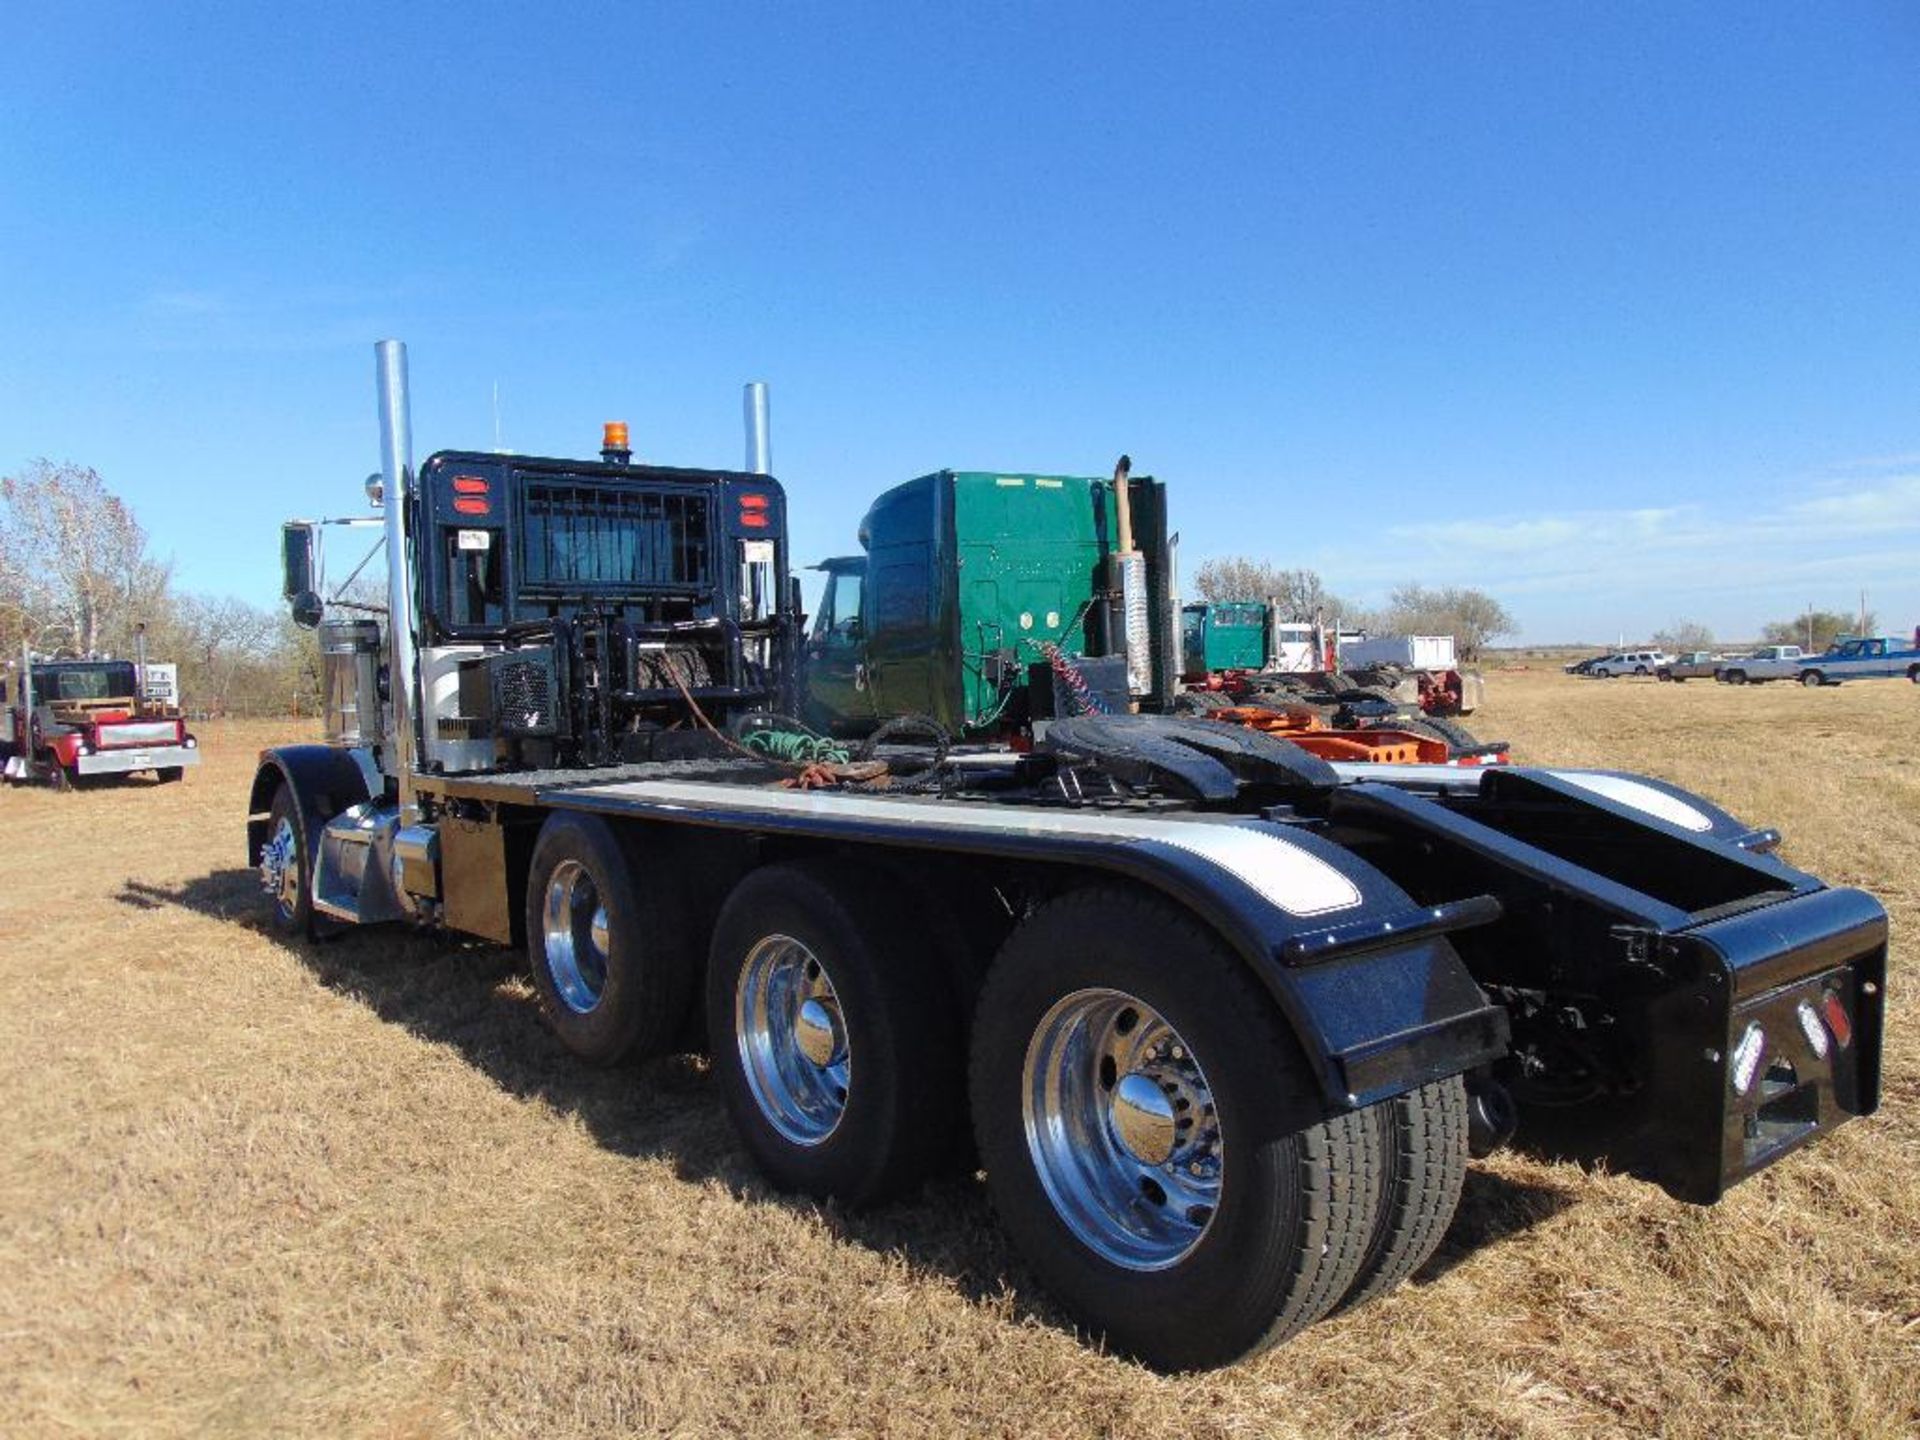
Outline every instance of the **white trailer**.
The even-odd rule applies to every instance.
[[[1366,637],[1355,640],[1341,639],[1341,666],[1349,670],[1371,665],[1393,665],[1413,670],[1446,671],[1457,668],[1457,646],[1452,635],[1388,635]]]

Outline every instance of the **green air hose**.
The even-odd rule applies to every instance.
[[[849,761],[850,753],[846,748],[828,737],[788,730],[762,728],[749,731],[743,739],[748,749],[782,762],[842,764]]]

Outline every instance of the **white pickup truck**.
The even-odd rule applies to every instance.
[[[1798,680],[1804,655],[1802,648],[1796,645],[1772,645],[1757,648],[1749,654],[1728,658],[1715,678],[1730,684],[1762,683],[1780,679]]]

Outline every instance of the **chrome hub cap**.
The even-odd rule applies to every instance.
[[[297,908],[299,899],[299,873],[297,841],[291,820],[283,816],[262,848],[259,869],[260,882],[264,891],[272,897],[283,916],[291,917]]]
[[[578,862],[568,859],[557,866],[547,884],[543,908],[543,949],[548,971],[561,1002],[576,1013],[589,1013],[598,1005],[605,988],[610,950],[610,930],[607,914],[591,874]]]
[[[845,1112],[850,1081],[849,1042],[838,996],[823,966],[805,944],[791,937],[777,934],[764,937],[748,952],[736,990],[736,1039],[747,1084],[761,1112],[782,1136],[798,1145],[813,1146],[825,1141],[837,1128]]]
[[[795,1018],[796,1043],[804,1057],[816,1067],[828,1068],[844,1053],[845,1047],[837,1008],[831,1000],[809,995],[800,1005]]]
[[[1086,989],[1065,996],[1041,1019],[1028,1046],[1023,1087],[1025,1133],[1035,1170],[1055,1209],[1078,1240],[1110,1263],[1134,1270],[1159,1270],[1177,1263],[1195,1248],[1212,1223],[1220,1195],[1225,1153],[1210,1086],[1189,1045],[1157,1011],[1131,995],[1108,989]]]
[[[1112,1096],[1110,1120],[1115,1137],[1126,1152],[1148,1166],[1162,1166],[1170,1159],[1175,1147],[1177,1114],[1172,1101],[1150,1075],[1137,1071],[1128,1074],[1117,1083]]]

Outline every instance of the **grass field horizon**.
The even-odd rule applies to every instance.
[[[1700,791],[1751,823],[1781,828],[1788,861],[1878,896],[1894,919],[1883,1108],[1700,1210],[1631,1179],[1505,1153],[1473,1165],[1461,1211],[1434,1261],[1399,1291],[1238,1368],[1167,1378],[1102,1353],[1070,1329],[1000,1235],[978,1181],[954,1181],[864,1216],[781,1197],[761,1183],[729,1130],[703,1064],[683,1057],[612,1072],[580,1067],[542,1029],[517,954],[390,929],[299,947],[271,935],[243,849],[247,784],[260,746],[312,735],[300,721],[203,725],[204,764],[181,785],[0,792],[0,1076],[11,1110],[0,1144],[0,1429],[17,1435],[329,1435],[896,1434],[1261,1436],[1434,1435],[1912,1436],[1920,1427],[1920,1049],[1910,979],[1920,907],[1920,687],[1882,681],[1817,691],[1570,679],[1537,660],[1492,674],[1475,732],[1511,742],[1520,761],[1639,770]]]

